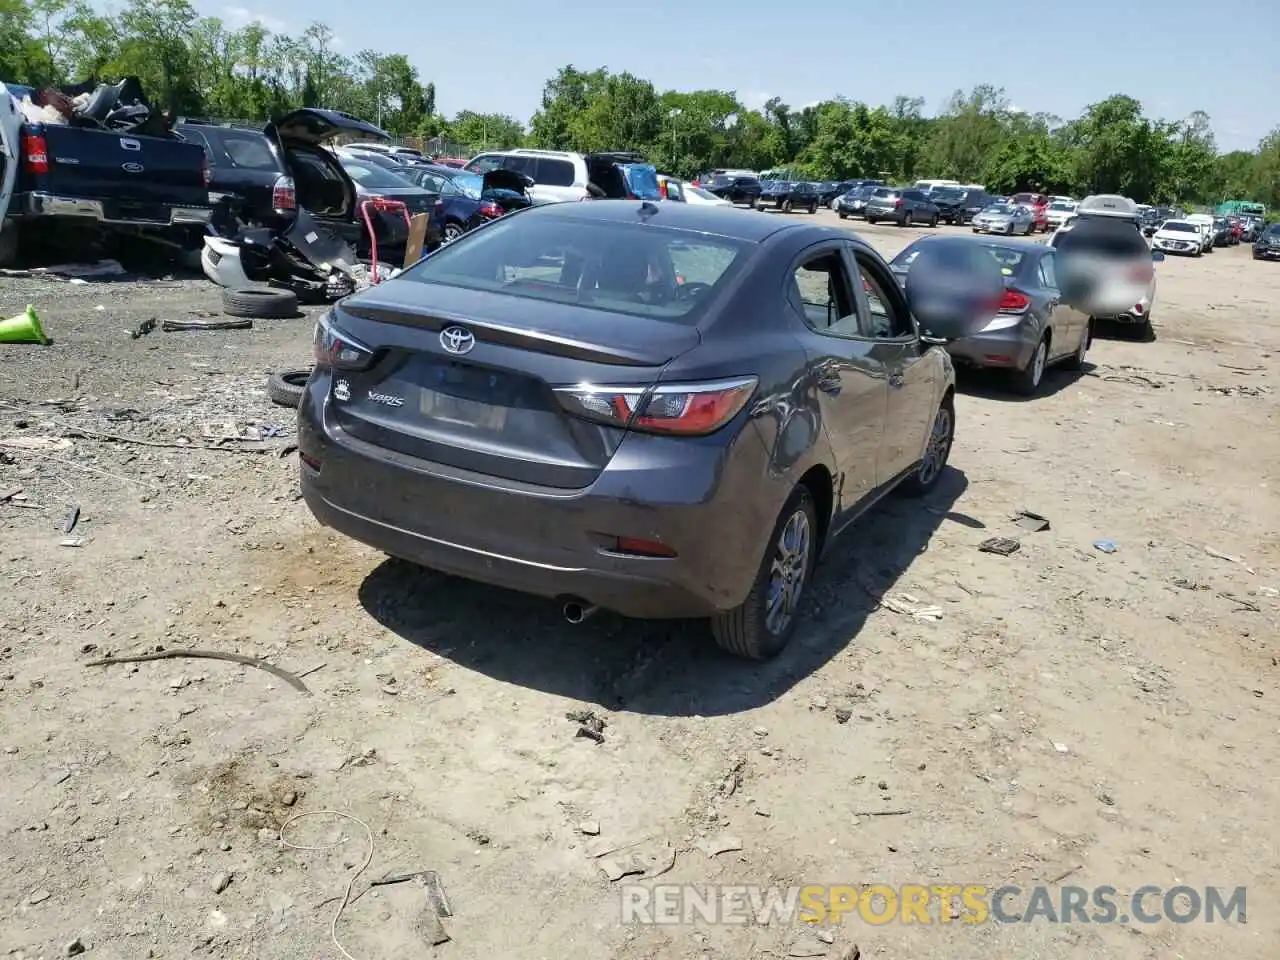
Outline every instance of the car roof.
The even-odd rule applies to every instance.
[[[596,200],[583,203],[569,202],[546,204],[530,209],[529,214],[579,221],[636,222],[640,208],[646,204],[657,209],[648,221],[655,225],[681,230],[705,233],[748,242],[759,242],[782,231],[813,230],[822,235],[831,234],[855,239],[847,231],[819,227],[763,213],[755,213],[713,205],[664,204],[630,200]]]

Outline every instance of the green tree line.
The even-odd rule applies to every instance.
[[[788,168],[795,176],[821,180],[873,175],[895,180],[934,177],[982,183],[999,192],[1027,189],[1074,194],[1114,191],[1150,203],[1211,203],[1224,199],[1252,199],[1280,208],[1280,126],[1251,150],[1219,154],[1208,116],[1201,111],[1177,122],[1150,118],[1138,100],[1120,93],[1088,106],[1074,120],[1014,110],[1003,90],[986,85],[955,93],[937,116],[925,116],[923,97],[898,96],[892,104],[875,106],[843,96],[796,110],[775,97],[759,109],[748,109],[733,90],[663,91],[632,73],[562,67],[544,86],[540,107],[527,126],[512,116],[464,110],[447,119],[437,111],[435,79],[422,78],[405,55],[366,49],[347,57],[336,49],[332,29],[317,21],[296,36],[274,34],[256,22],[233,30],[216,17],[201,17],[188,0],[131,0],[109,17],[84,0],[0,0],[0,79],[37,86],[137,75],[155,102],[179,115],[258,120],[301,106],[329,107],[361,115],[400,137],[441,137],[476,150],[523,145],[574,150],[631,149],[642,151],[666,172],[688,177],[713,167]]]

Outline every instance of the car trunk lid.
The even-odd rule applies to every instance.
[[[339,427],[355,437],[397,453],[506,480],[564,489],[585,488],[604,469],[626,432],[619,428],[590,422],[571,415],[556,398],[553,389],[583,382],[644,387],[656,382],[665,363],[701,342],[694,326],[436,284],[431,285],[431,309],[422,308],[422,288],[410,279],[388,282],[344,302],[336,317],[342,329],[377,355],[367,371],[335,373],[334,411]]]

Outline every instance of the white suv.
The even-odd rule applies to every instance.
[[[482,153],[468,162],[464,169],[481,175],[497,168],[508,169],[529,177],[534,183],[528,192],[536,202],[580,201],[595,196],[616,198],[661,199],[656,172],[642,155],[624,152],[591,154],[525,148]],[[599,195],[589,189],[589,184],[599,189]]]

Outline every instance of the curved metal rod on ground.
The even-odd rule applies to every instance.
[[[219,651],[188,649],[175,649],[137,655],[112,657],[88,661],[83,665],[89,667],[125,663],[133,663],[175,658],[217,659],[254,667],[271,673],[305,695],[311,696],[312,693],[299,677],[292,673],[256,657]]]

